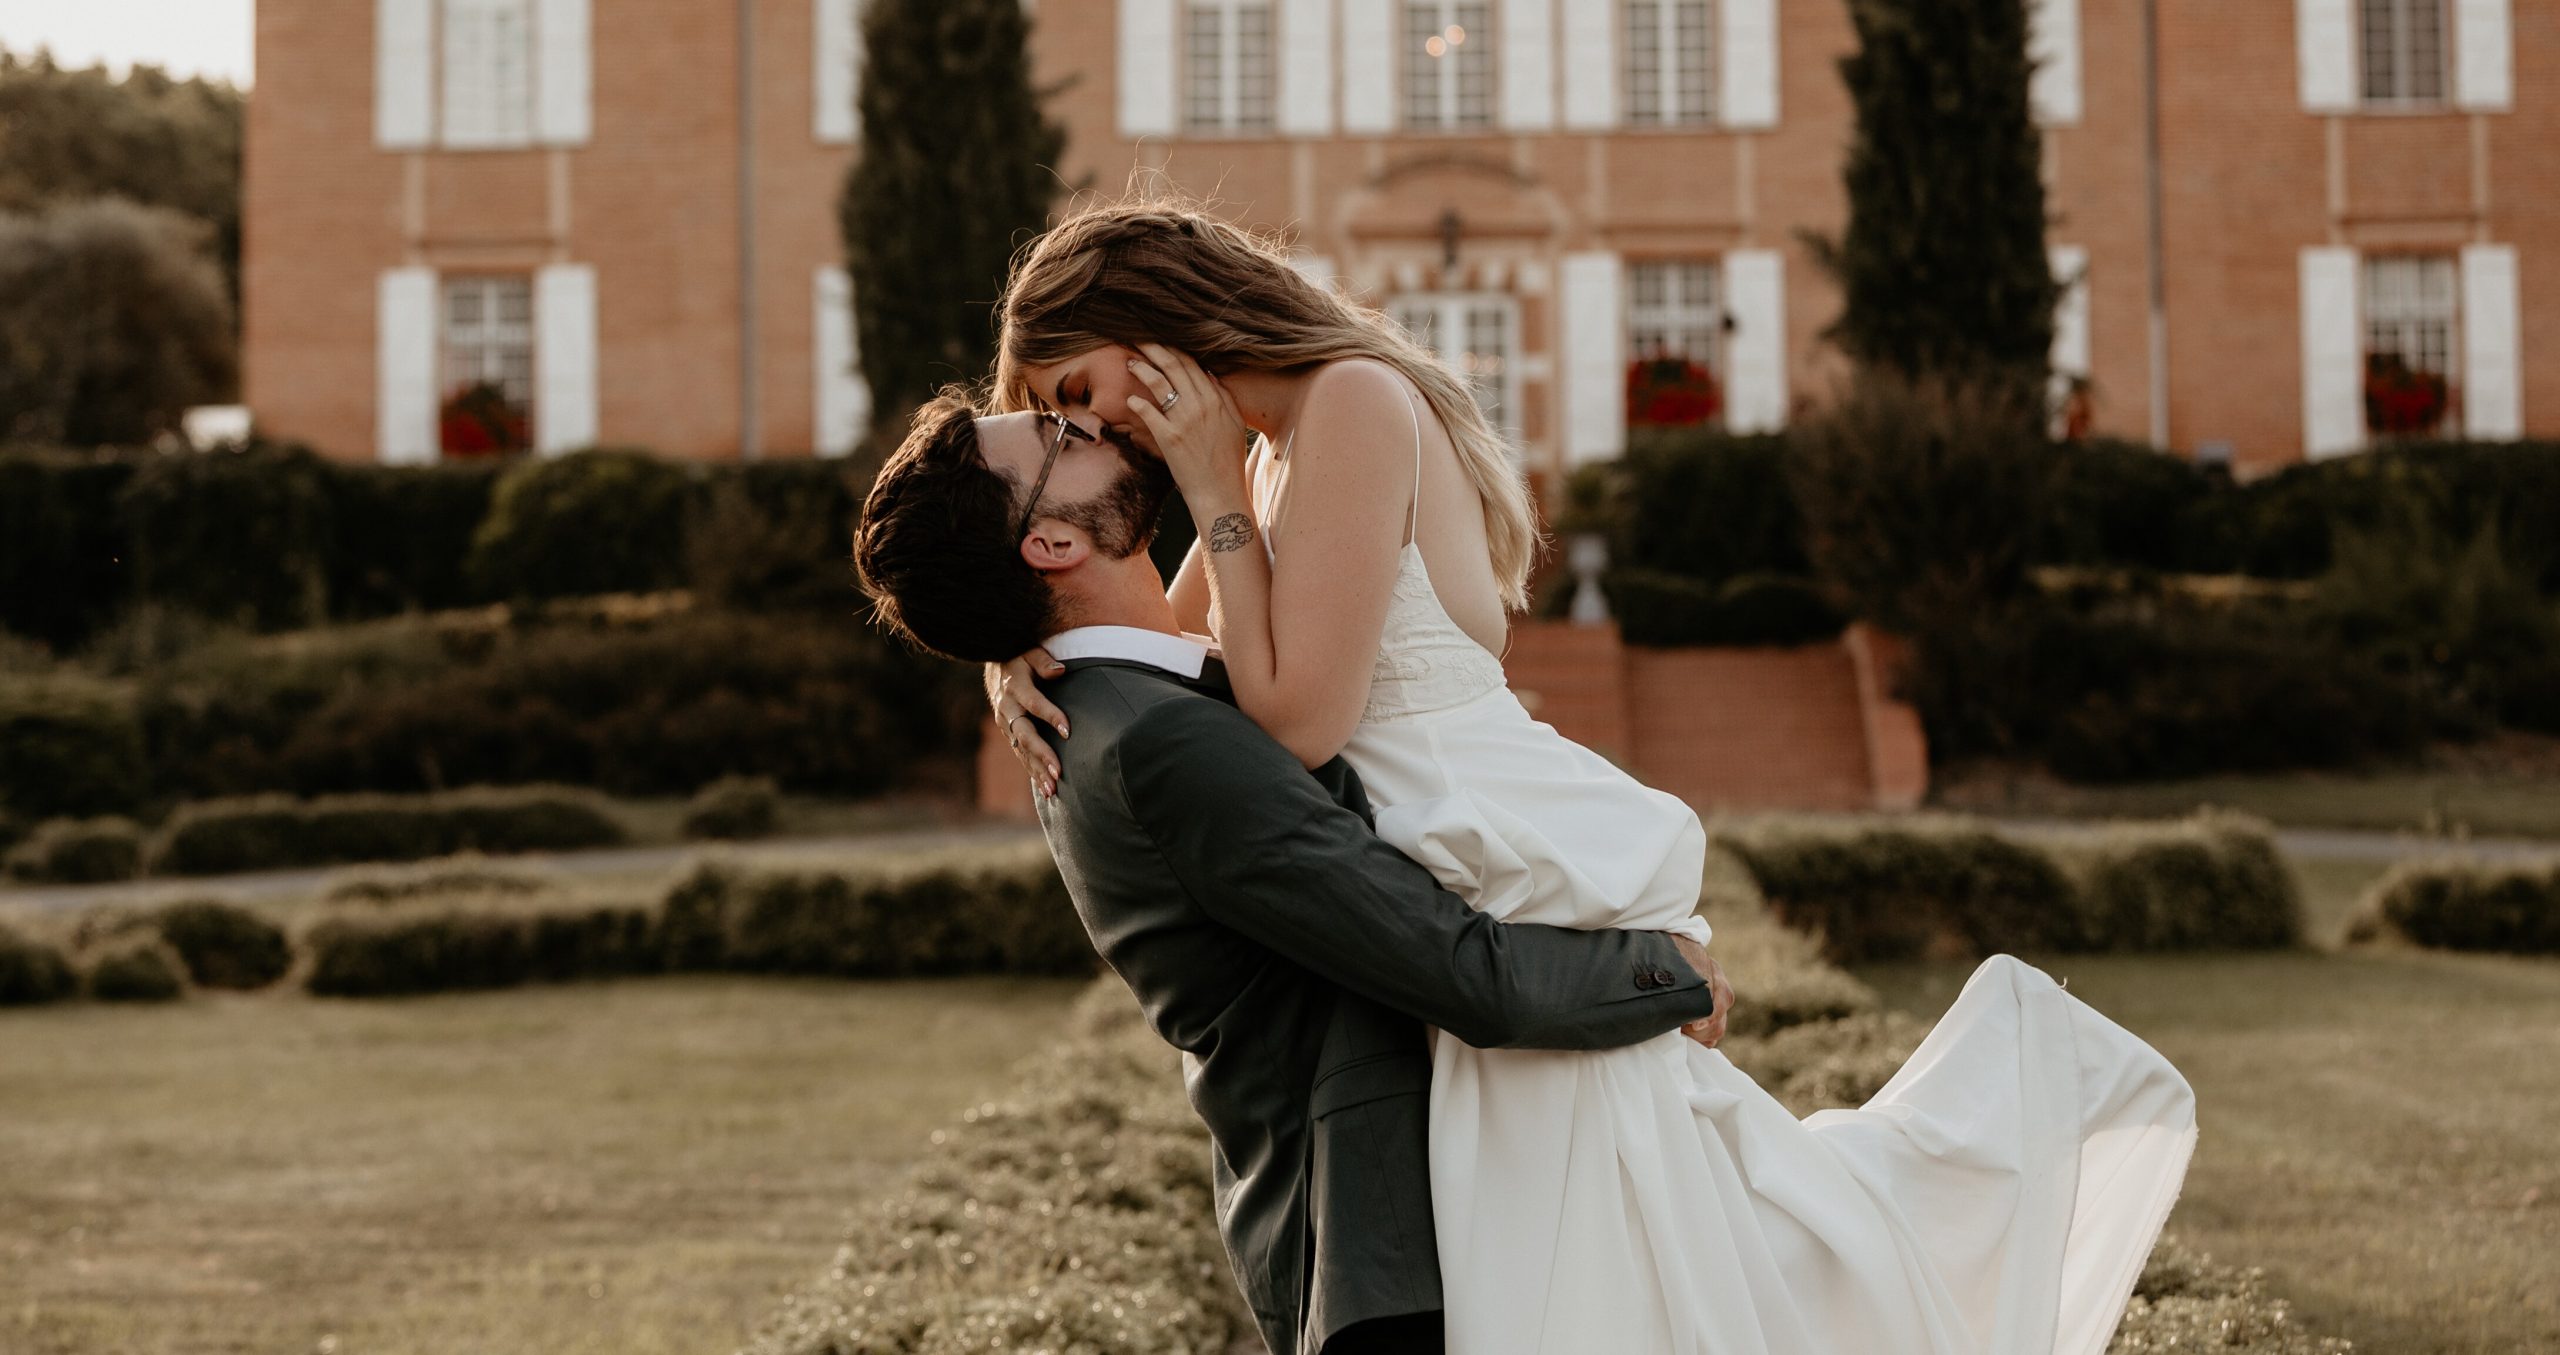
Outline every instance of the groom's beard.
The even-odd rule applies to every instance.
[[[1125,559],[1148,548],[1153,543],[1164,506],[1175,485],[1166,463],[1141,451],[1125,437],[1105,427],[1102,438],[1118,452],[1123,462],[1122,472],[1106,490],[1086,500],[1056,508],[1053,515],[1085,531],[1099,552],[1112,559]]]

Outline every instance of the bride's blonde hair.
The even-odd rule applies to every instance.
[[[1213,216],[1164,204],[1133,202],[1091,208],[1070,217],[1030,244],[1015,264],[1005,298],[993,400],[1004,411],[1040,408],[1024,373],[1111,344],[1158,343],[1188,353],[1213,375],[1239,370],[1287,371],[1350,358],[1376,359],[1398,370],[1419,388],[1453,441],[1460,464],[1481,497],[1493,571],[1508,607],[1525,608],[1528,574],[1540,542],[1527,484],[1497,432],[1489,425],[1465,381],[1384,315],[1359,307],[1301,275],[1277,246]]]

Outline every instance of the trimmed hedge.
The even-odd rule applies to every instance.
[[[2366,893],[2348,927],[2349,941],[2372,941],[2388,935],[2428,948],[2543,955],[2560,954],[2560,863],[2537,866],[2500,866],[2454,861],[2405,862],[2376,882]]]
[[[0,677],[0,806],[31,818],[129,813],[141,804],[147,779],[142,732],[130,693],[114,684],[69,677]]]
[[[727,777],[706,786],[693,797],[682,821],[681,832],[690,840],[745,840],[771,836],[778,826],[780,803],[778,787],[770,777]]]
[[[185,992],[182,962],[164,941],[148,936],[121,941],[92,960],[85,982],[87,995],[96,1002],[163,1002],[180,1000]]]
[[[142,830],[129,819],[114,816],[83,820],[61,819],[47,821],[5,855],[5,875],[24,881],[83,884],[130,880],[140,873],[144,839]]]
[[[150,866],[152,874],[212,874],[353,862],[418,860],[470,850],[494,853],[579,849],[619,844],[626,836],[601,795],[556,785],[509,788],[483,788],[424,796],[355,795],[299,800],[279,795],[188,804],[172,815],[152,844]]]
[[[1833,638],[1846,626],[1847,618],[1825,598],[1818,584],[1808,578],[1756,573],[1737,575],[1717,584],[1669,572],[1629,568],[1610,571],[1602,580],[1603,593],[1627,643],[1652,646],[1777,646],[1806,644]]]
[[[67,957],[59,947],[27,935],[0,920],[0,1007],[38,1005],[66,1000],[78,992],[79,980]]]
[[[263,989],[285,976],[293,964],[294,952],[286,930],[250,908],[218,900],[181,901],[161,907],[152,916],[153,928],[183,962],[187,975],[198,987],[237,990]]]
[[[517,600],[670,589],[685,583],[685,529],[695,485],[708,473],[698,464],[665,460],[631,449],[597,449],[561,457],[520,460],[499,481],[471,544],[466,573],[480,596]]]
[[[323,892],[324,904],[388,905],[442,896],[528,896],[560,892],[566,888],[566,880],[553,874],[488,863],[475,852],[413,866],[356,870],[334,879]]]
[[[385,996],[659,972],[743,971],[856,978],[977,973],[1091,974],[1097,961],[1043,844],[1027,843],[1018,848],[957,852],[885,864],[767,868],[714,860],[698,863],[651,904],[621,898],[415,894],[416,904],[330,915],[305,933],[310,992],[334,996]]]
[[[329,493],[322,461],[303,447],[263,447],[150,457],[142,461],[119,498],[125,540],[132,553],[136,597],[265,630],[316,625],[328,619]]]
[[[1782,922],[1821,937],[1825,957],[1841,964],[1947,954],[2285,947],[2300,944],[2301,902],[2263,824],[2233,816],[2205,815],[2176,825],[2116,826],[2092,836],[2052,843],[2011,837],[1959,819],[1879,826],[1780,820],[1716,833],[1716,842],[1742,861]]]

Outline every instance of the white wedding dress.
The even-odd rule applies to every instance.
[[[2012,956],[1986,960],[1902,1070],[1865,1106],[1796,1118],[1719,1053],[1674,1034],[1604,1052],[1480,1050],[1435,1031],[1429,1154],[1451,1355],[2101,1355],[2178,1191],[2196,1135],[2190,1087],[2156,1051]],[[1694,812],[1532,718],[1508,689],[1500,663],[1448,618],[1414,543],[1404,547],[1365,712],[1344,754],[1366,783],[1380,833],[1477,909],[1511,921],[1708,933],[1695,915],[1707,838]],[[1269,509],[1268,445],[1257,475]]]

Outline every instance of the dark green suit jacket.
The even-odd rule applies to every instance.
[[[1358,1322],[1442,1307],[1427,1167],[1428,1022],[1476,1047],[1601,1048],[1635,1043],[1712,1014],[1711,995],[1665,934],[1501,924],[1476,913],[1374,833],[1357,775],[1339,758],[1312,773],[1232,705],[1215,662],[1198,683],[1132,660],[1076,660],[1044,689],[1067,714],[1073,737],[1052,741],[1063,764],[1058,798],[1041,802],[1041,823],[1096,950],[1135,992],[1153,1029],[1183,1053],[1189,1098],[1211,1132],[1218,1220],[1236,1275],[1273,1355],[1317,1355],[1332,1335]]]

